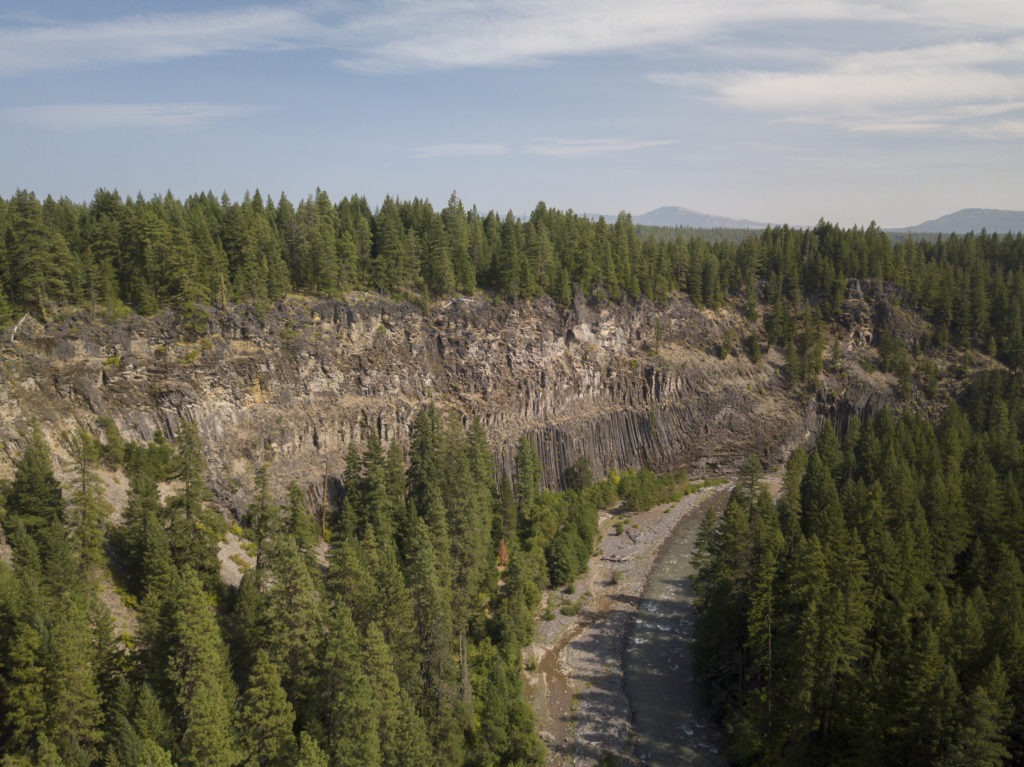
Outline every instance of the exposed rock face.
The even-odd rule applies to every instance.
[[[80,426],[95,431],[98,416],[111,416],[127,439],[149,440],[159,431],[172,438],[183,419],[196,422],[206,442],[212,485],[218,500],[237,511],[247,506],[255,464],[266,463],[278,480],[298,479],[318,489],[325,474],[340,476],[346,447],[376,431],[384,441],[405,440],[415,411],[429,402],[464,419],[480,418],[490,436],[503,471],[510,471],[518,439],[526,432],[537,442],[546,482],[553,485],[579,456],[586,455],[596,473],[643,464],[658,469],[685,466],[696,474],[735,468],[753,453],[773,464],[818,428],[821,411],[887,396],[886,384],[855,391],[856,403],[833,385],[827,404],[794,392],[783,383],[780,358],[771,353],[757,366],[742,355],[722,353],[745,335],[742,318],[729,312],[699,311],[683,296],[661,305],[591,306],[582,302],[566,310],[546,300],[505,304],[481,297],[456,299],[423,313],[417,306],[356,295],[347,301],[296,299],[261,312],[245,307],[211,310],[208,331],[197,338],[183,334],[171,315],[101,322],[81,312],[43,327],[29,320],[0,345],[4,360],[0,381],[0,431],[10,469],[33,419],[38,421],[54,443]]]

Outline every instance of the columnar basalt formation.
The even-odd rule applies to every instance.
[[[642,464],[659,470],[683,466],[698,474],[734,469],[753,453],[771,464],[808,439],[821,421],[817,397],[784,384],[781,356],[772,352],[756,365],[740,351],[739,340],[751,332],[738,313],[697,309],[683,296],[659,304],[597,305],[580,301],[566,309],[545,299],[514,303],[482,297],[457,298],[424,311],[416,305],[360,294],[344,300],[295,299],[260,310],[250,307],[211,308],[200,332],[186,331],[173,315],[109,320],[78,312],[43,326],[29,319],[1,344],[4,362],[0,384],[0,427],[9,471],[33,420],[58,444],[79,427],[97,431],[99,416],[112,418],[126,439],[149,441],[159,432],[173,438],[183,420],[195,421],[206,442],[212,486],[220,503],[237,511],[246,508],[255,465],[266,464],[279,480],[298,478],[312,488],[323,486],[323,475],[340,476],[348,444],[377,433],[385,443],[406,439],[415,412],[427,403],[466,421],[478,417],[489,434],[502,471],[511,471],[517,443],[524,432],[536,442],[547,484],[558,484],[565,469],[585,455],[595,474]],[[858,407],[833,385],[827,407]],[[856,391],[858,400],[890,396],[885,386]]]

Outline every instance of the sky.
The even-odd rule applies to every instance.
[[[441,208],[454,190],[467,206],[525,215],[541,200],[553,207],[597,214],[642,213],[666,205],[771,223],[906,226],[969,206],[1024,210],[1024,3],[1019,0],[517,0],[419,0],[282,2],[93,0],[4,0],[0,5],[0,196],[24,189],[86,203],[100,187],[130,196],[212,191],[238,200],[247,190],[299,200],[322,188],[334,199],[359,193],[375,208],[386,196],[426,198]]]

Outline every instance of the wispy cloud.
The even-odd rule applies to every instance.
[[[204,13],[140,15],[97,22],[7,25],[0,29],[0,75],[8,76],[35,71],[178,59],[250,50],[271,51],[323,44],[324,29],[310,17],[296,10],[284,8],[257,7],[245,10]]]
[[[860,0],[789,0],[783,3],[767,3],[762,0],[646,0],[642,3],[620,0],[389,0],[356,4],[347,0],[308,0],[289,6],[264,6],[212,12],[146,14],[88,22],[44,22],[6,17],[0,21],[0,75],[7,76],[34,71],[177,59],[240,52],[320,48],[351,69],[381,72],[470,67],[531,66],[565,57],[611,53],[675,53],[682,47],[702,44],[729,33],[771,24],[806,22],[831,24],[865,20],[929,30],[930,34],[982,40],[1006,35],[1005,30],[1024,28],[1024,3],[1014,0],[876,0],[867,6]],[[775,49],[776,56],[789,49],[785,46]]]
[[[619,138],[606,138],[602,139],[568,140],[545,140],[532,143],[524,149],[524,153],[549,157],[567,158],[586,157],[614,153],[619,153],[669,145],[675,142],[668,140],[639,140]]]
[[[839,24],[866,18],[915,30],[932,45],[879,52],[867,38],[845,55],[795,46],[771,46],[760,40],[755,59],[771,65],[716,72],[656,72],[651,82],[705,93],[726,106],[772,114],[783,120],[832,124],[852,131],[908,133],[950,129],[978,136],[1017,136],[1024,85],[1024,38],[1005,31],[1024,28],[1024,3],[1014,0],[875,0],[867,11],[860,0],[799,0],[770,4],[759,0],[651,0],[642,4],[613,0],[394,0],[356,5],[340,0],[312,0],[294,6],[263,6],[227,11],[151,14],[88,22],[43,22],[7,16],[0,23],[0,77],[40,71],[96,67],[201,57],[249,51],[267,52],[318,48],[349,69],[380,72],[454,68],[539,65],[565,57],[610,53],[665,54],[733,34],[750,41],[757,26],[793,22]],[[82,127],[192,125],[245,113],[246,108],[196,104],[25,107],[3,111],[5,119],[50,127]],[[660,142],[613,140],[536,142],[521,151],[545,156],[578,157],[658,146]],[[416,157],[478,157],[509,153],[508,146],[490,143],[457,143],[423,147],[413,152]],[[716,55],[724,62],[735,49],[723,44]]]
[[[434,2],[426,0],[401,0],[377,6],[343,28],[358,35],[345,43],[339,63],[352,68],[375,71],[441,68],[518,66],[535,65],[563,57],[619,52],[646,52],[698,41],[725,27],[768,19],[780,20],[856,18],[857,4],[843,0],[800,0],[769,5],[758,0],[732,0],[726,4],[700,0],[649,0],[640,4],[618,0],[519,0]]]
[[[0,22],[0,76],[33,71],[154,61],[248,51],[324,48],[334,50],[337,62],[349,68],[378,72],[467,67],[528,66],[564,57],[615,52],[644,52],[699,41],[726,27],[768,21],[855,19],[863,8],[853,0],[798,0],[777,5],[750,0],[714,3],[703,0],[649,0],[641,5],[623,0],[441,0],[391,0],[357,5],[339,0],[319,0],[290,7],[259,6],[240,10],[194,13],[137,15],[95,22]]]
[[[567,158],[587,157],[640,150],[673,144],[670,140],[633,139],[621,138],[600,138],[596,139],[539,139],[534,141],[506,143],[445,143],[414,148],[410,153],[413,157],[426,159],[449,158],[464,158],[515,155],[530,155],[554,158]]]
[[[447,143],[420,147],[412,150],[411,155],[417,158],[459,158],[497,156],[508,154],[510,150],[505,144],[497,143]]]
[[[248,116],[265,111],[262,107],[234,105],[191,103],[163,104],[64,104],[11,108],[0,111],[0,120],[41,129],[59,131],[76,131],[117,128],[186,128],[199,126],[218,120]]]
[[[839,56],[822,52],[786,70],[751,70],[695,75],[691,73],[654,73],[648,79],[659,84],[691,90],[702,90],[718,102],[739,109],[768,113],[789,121],[830,124],[858,132],[922,133],[946,130],[979,135],[977,121],[1020,111],[1024,105],[1024,36],[1002,40],[959,42],[886,51],[868,51]],[[990,125],[983,132],[990,137],[1001,133]]]
[[[1021,29],[1024,25],[1024,5],[1016,0],[974,0],[968,3],[961,0],[874,0],[874,2],[864,4],[861,18],[876,16],[895,22],[906,22],[914,25],[953,31],[968,37],[991,34],[1003,35],[1007,30]]]
[[[973,126],[966,132],[978,138],[995,139],[1024,139],[1024,118],[1020,119],[1009,119],[980,123]]]
[[[716,84],[717,95],[737,106],[754,109],[801,110],[846,112],[918,104],[988,103],[993,100],[1016,100],[1024,96],[1024,82],[1018,74],[1002,71],[992,66],[1024,61],[1024,37],[1004,43],[974,43],[934,46],[897,51],[860,53],[828,61],[824,67],[810,71],[766,72],[742,72],[721,77]]]

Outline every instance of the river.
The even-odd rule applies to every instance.
[[[632,709],[636,759],[640,764],[655,767],[719,767],[729,764],[722,755],[723,743],[721,732],[703,705],[701,691],[692,676],[694,627],[696,615],[692,578],[694,571],[691,561],[694,544],[704,512],[703,507],[682,520],[663,549],[649,576],[628,641],[624,662],[625,691]],[[727,494],[721,493],[712,497],[711,503],[723,504]]]

